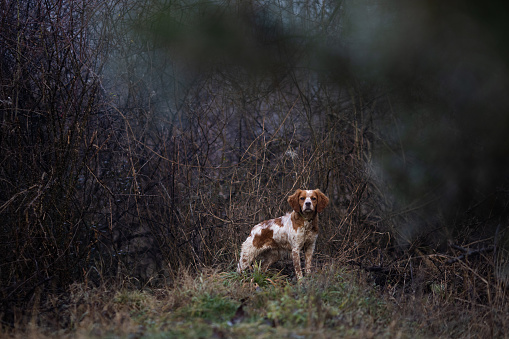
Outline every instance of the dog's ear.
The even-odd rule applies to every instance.
[[[299,212],[300,212],[299,195],[300,197],[301,190],[299,189],[297,189],[293,195],[289,196],[288,201],[289,204],[294,211]]]
[[[328,204],[329,202],[329,198],[318,189],[315,189],[315,192],[318,198],[317,208],[317,212],[322,212]]]

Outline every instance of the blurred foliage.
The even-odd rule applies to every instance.
[[[269,2],[196,2],[189,8],[178,2],[151,22],[150,31],[160,44],[177,53],[186,61],[192,60],[199,70],[213,66],[222,69],[235,65],[256,73],[270,74],[291,72],[302,66],[339,85],[345,82],[361,82],[368,92],[368,100],[377,100],[377,109],[384,109],[385,122],[378,125],[380,136],[384,141],[378,154],[378,161],[401,209],[411,206],[422,206],[417,229],[431,223],[434,228],[440,218],[444,218],[450,231],[462,226],[461,220],[480,215],[483,220],[499,215],[501,223],[506,224],[509,140],[506,136],[506,129],[509,125],[508,81],[506,31],[507,23],[500,14],[504,6],[482,6],[474,2],[392,1],[367,1],[333,1],[320,3],[322,10],[313,12],[311,3],[287,1],[276,4]],[[283,14],[293,12],[297,19],[290,20]]]
[[[191,4],[181,1],[170,1],[157,8],[155,16],[138,20],[136,26],[159,46],[167,49],[171,57],[199,72],[209,72],[213,70],[231,70],[235,68],[258,76],[281,77],[302,67],[328,74],[334,69],[339,77],[346,77],[349,71],[347,57],[341,55],[341,46],[330,44],[334,40],[339,40],[337,26],[333,25],[342,11],[342,1],[325,1],[319,5],[306,2],[234,1],[199,1]]]
[[[506,128],[509,124],[509,101],[505,93],[508,87],[507,53],[500,49],[507,32],[500,30],[504,26],[498,13],[503,8],[486,6],[482,11],[477,5],[457,2],[449,3],[420,2],[409,4],[394,1],[394,6],[380,7],[378,15],[385,18],[394,17],[393,22],[378,25],[373,29],[359,28],[368,38],[362,47],[366,55],[375,56],[365,63],[376,71],[374,79],[388,83],[393,90],[391,106],[394,122],[387,133],[401,147],[397,155],[385,153],[383,160],[390,175],[405,198],[413,200],[427,200],[429,218],[438,211],[446,217],[448,224],[461,217],[472,218],[466,212],[480,213],[485,218],[495,215],[506,217],[509,142],[506,136]]]
[[[178,2],[181,11],[169,10],[160,14],[152,24],[149,31],[161,44],[187,61],[192,60],[197,72],[210,68],[225,71],[233,65],[258,75],[290,74],[301,67],[310,70],[324,82],[331,82],[339,86],[356,84],[374,110],[382,112],[374,131],[380,140],[375,153],[376,165],[394,200],[395,212],[405,215],[396,228],[403,243],[410,243],[422,235],[443,245],[446,239],[473,236],[477,238],[494,237],[504,243],[508,220],[509,182],[509,139],[506,131],[509,124],[508,69],[509,51],[507,43],[508,24],[502,14],[508,5],[482,4],[472,1],[463,2],[405,1],[326,1],[318,3],[289,1],[276,3],[262,1],[234,2],[197,2],[192,5],[192,10]]]

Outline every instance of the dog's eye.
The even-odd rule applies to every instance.
[[[313,197],[310,199],[315,200],[316,200],[316,197]]]
[[[300,200],[305,200],[305,198],[304,197],[300,197]]]

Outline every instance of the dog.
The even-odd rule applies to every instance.
[[[254,259],[258,258],[262,259],[262,269],[267,270],[271,264],[280,259],[281,255],[287,252],[291,252],[296,275],[299,280],[303,278],[300,260],[300,251],[302,250],[305,254],[305,271],[306,275],[311,274],[311,266],[312,258],[318,233],[318,213],[322,212],[329,203],[329,199],[319,189],[311,190],[298,190],[288,198],[288,202],[293,210],[285,215],[274,219],[264,221],[258,224],[253,227],[249,236],[243,243],[237,270],[240,273],[249,266],[250,266]]]

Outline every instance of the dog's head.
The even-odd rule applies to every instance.
[[[303,213],[307,214],[311,213],[322,212],[324,208],[328,205],[329,201],[328,197],[323,194],[319,189],[311,190],[302,190],[298,189],[295,193],[288,198],[288,202],[293,210],[299,213]]]

